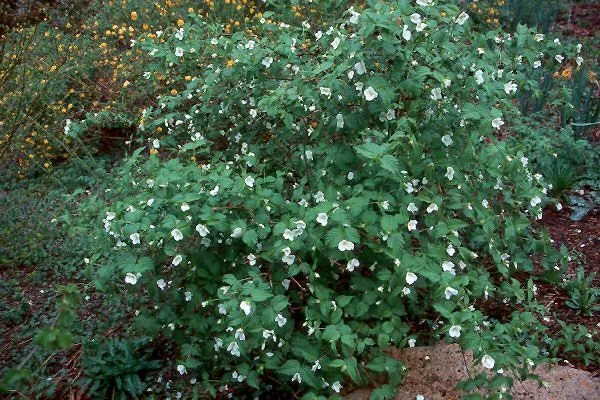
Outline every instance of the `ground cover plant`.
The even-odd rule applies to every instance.
[[[588,61],[585,47],[518,23],[510,33],[498,29],[482,33],[467,9],[448,2],[402,0],[297,4],[225,2],[227,7],[166,1],[143,11],[130,3],[110,3],[130,25],[110,27],[115,48],[103,41],[95,52],[116,54],[107,64],[99,54],[90,56],[89,73],[103,80],[100,65],[124,71],[97,103],[65,106],[64,116],[39,109],[35,94],[22,111],[7,113],[11,133],[5,139],[18,141],[18,124],[24,114],[33,125],[47,117],[70,161],[80,169],[82,180],[70,179],[61,196],[72,206],[55,221],[77,241],[64,255],[82,285],[62,288],[56,321],[36,335],[36,346],[56,352],[76,343],[82,374],[64,378],[79,394],[95,398],[230,397],[338,398],[359,386],[374,386],[373,399],[392,398],[400,387],[406,368],[386,350],[447,341],[473,352],[482,372],[459,384],[465,392],[496,399],[507,395],[516,377],[528,377],[537,365],[568,354],[588,365],[597,365],[598,342],[585,326],[563,325],[562,336],[549,335],[547,323],[552,314],[537,291],[548,283],[569,293],[568,307],[591,319],[598,305],[594,277],[581,272],[573,283],[561,284],[573,255],[566,247],[556,248],[539,222],[547,207],[562,207],[566,194],[592,167],[570,150],[552,158],[556,144],[586,155],[596,152],[577,128],[588,128],[597,114],[592,58]],[[81,292],[115,306],[127,327],[96,326],[86,334],[75,329]],[[43,373],[27,374],[21,362],[7,372],[1,389],[20,394],[26,380],[42,379]],[[551,123],[538,124],[536,116],[560,113],[558,139],[543,133]],[[7,84],[8,104],[17,104],[26,94],[22,79]],[[3,262],[26,262],[28,253],[6,246]],[[15,178],[27,176],[25,159],[37,158],[18,153]],[[21,321],[27,313],[26,305],[7,314],[7,321]],[[9,223],[30,221],[18,213],[5,217]],[[6,189],[31,190],[12,181]],[[122,141],[106,144],[107,136],[116,135]],[[101,160],[103,141],[111,154]],[[34,139],[28,132],[22,146]]]

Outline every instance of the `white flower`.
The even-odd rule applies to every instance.
[[[181,255],[177,255],[173,258],[172,263],[172,265],[176,266],[180,264],[182,260],[182,256]]]
[[[409,232],[417,229],[417,221],[415,220],[410,220],[407,225],[408,230]]]
[[[208,193],[213,197],[217,195],[219,191],[219,186],[217,185]]]
[[[339,393],[342,388],[342,386],[339,381],[335,381],[331,386],[332,390],[336,392],[337,393]]]
[[[299,373],[298,372],[294,374],[291,381],[294,382],[302,383],[302,379]]]
[[[332,94],[332,92],[331,88],[325,87],[319,87],[320,93],[322,95],[324,95],[330,98]]]
[[[535,41],[540,42],[544,40],[545,35],[543,34],[536,34],[534,37]]]
[[[233,356],[240,357],[241,355],[237,342],[233,341],[234,342],[231,342],[227,348],[227,352],[228,350]]]
[[[483,199],[481,203],[484,208],[488,208],[489,206],[489,204],[488,200],[484,199]]]
[[[430,96],[432,100],[438,101],[443,99],[441,88],[433,88],[431,92],[431,96]]]
[[[113,212],[107,211],[106,214],[106,220],[109,221],[113,220],[116,216],[117,215]]]
[[[538,196],[536,196],[532,198],[530,202],[531,207],[535,207],[541,203],[541,198]]]
[[[413,24],[419,24],[421,21],[421,15],[417,13],[414,13],[410,15],[410,19]]]
[[[293,231],[289,229],[285,229],[284,233],[283,234],[283,238],[288,240],[292,241],[294,240],[296,236],[294,232]]]
[[[448,272],[453,275],[455,275],[455,265],[453,262],[449,261],[444,261],[442,264],[442,268],[444,272]]]
[[[207,227],[201,224],[198,224],[195,229],[199,233],[201,237],[206,237],[210,232]]]
[[[536,69],[540,67],[541,67],[542,64],[541,61],[537,60],[538,61],[534,61],[533,67],[535,68],[533,69]]]
[[[311,368],[311,371],[315,372],[316,371],[322,368],[322,367],[319,360],[316,360]]]
[[[180,207],[182,211],[183,212],[187,212],[190,208],[189,204],[185,202],[183,202]]]
[[[438,210],[438,208],[437,204],[433,203],[432,203],[426,208],[427,213],[431,213]]]
[[[456,252],[456,251],[452,244],[449,244],[446,249],[447,254],[452,257]]]
[[[239,227],[235,227],[237,228],[234,228],[230,236],[230,237],[234,238],[238,238],[242,236],[243,232],[243,229]]]
[[[500,118],[496,118],[492,120],[492,124],[493,128],[498,129],[499,129],[504,125],[504,121]]]
[[[412,202],[408,205],[407,209],[409,212],[414,213],[418,211],[418,209],[414,203]]]
[[[332,41],[331,46],[335,51],[337,49],[341,41],[342,40],[338,37],[337,37]]]
[[[453,168],[454,167],[447,167],[447,168],[446,172],[444,176],[449,180],[453,180],[455,172]]]
[[[138,276],[135,274],[131,273],[127,273],[125,277],[125,282],[131,284],[131,285],[135,285],[137,282]]]
[[[292,265],[295,261],[295,255],[293,255],[291,254],[291,250],[288,246],[281,251],[284,253],[281,260],[288,265]]]
[[[408,344],[410,348],[414,348],[416,344],[416,339],[412,338],[408,339]]]
[[[403,38],[407,41],[411,40],[412,36],[412,34],[408,27],[409,26],[404,25],[402,35]]]
[[[425,400],[425,397],[424,396],[419,394],[420,395],[417,395],[415,400]]]
[[[273,62],[273,57],[266,57],[262,59],[261,64],[266,67],[264,68],[269,68]]]
[[[455,338],[456,338],[460,337],[461,333],[461,326],[455,325],[454,325],[450,328],[449,332],[449,336]]]
[[[358,267],[360,265],[359,260],[355,258],[354,258],[349,261],[348,261],[346,269],[347,270],[351,272],[353,272],[357,266]]]
[[[338,249],[341,251],[353,251],[355,246],[353,242],[346,240],[341,240],[338,244]]]
[[[183,235],[181,231],[178,229],[173,229],[171,232],[171,234],[173,238],[175,241],[179,241],[183,239]]]
[[[316,221],[323,226],[326,226],[328,222],[328,215],[325,213],[319,213],[317,216]]]
[[[250,302],[245,300],[241,302],[239,306],[241,310],[246,314],[244,315],[248,315],[251,313],[251,309],[252,307]]]
[[[418,278],[417,275],[412,272],[407,272],[405,278],[407,284],[410,285],[417,281]]]
[[[177,47],[175,50],[175,56],[178,57],[182,57],[184,53],[184,50],[181,48]]]
[[[451,297],[458,295],[459,292],[455,289],[451,287],[446,287],[445,291],[444,292],[445,297],[448,301]]]
[[[477,84],[480,85],[483,83],[484,83],[483,72],[481,69],[475,72],[474,76]]]
[[[365,65],[363,61],[361,61],[354,64],[354,68],[358,74],[358,75],[362,75],[366,73],[366,69]]]
[[[556,54],[555,59],[558,63],[562,63],[563,59],[564,61],[564,56],[563,56],[559,54],[560,55],[557,55]]]
[[[252,176],[247,176],[244,181],[247,186],[252,188],[254,186],[255,180]]]
[[[284,326],[287,322],[287,319],[283,316],[281,314],[277,314],[274,321],[277,323],[280,328]]]
[[[186,291],[185,293],[184,291],[185,301],[189,302],[190,300],[191,302],[192,296],[192,292],[188,291]]]
[[[255,41],[253,40],[249,40],[245,45],[244,47],[249,50],[253,50],[255,46]]]
[[[152,143],[153,147],[156,149],[160,148],[160,140],[158,139],[154,139]]]
[[[431,6],[433,1],[434,0],[418,0],[416,1],[417,5],[424,6]]]
[[[512,81],[511,81],[504,84],[504,90],[506,94],[516,93],[514,92],[516,92],[518,88],[517,84]]]
[[[576,58],[576,62],[578,66],[581,66],[583,63],[584,59],[580,56],[579,56]]]
[[[357,24],[361,14],[357,12],[355,12],[353,8],[352,6],[349,10],[350,14],[351,12],[351,17],[349,18],[349,22],[352,24]]]
[[[338,129],[342,129],[344,126],[344,118],[342,114],[340,113],[339,112],[336,116],[336,126]]]
[[[462,25],[469,19],[469,15],[465,12],[463,12],[457,17],[456,22],[457,24]]]
[[[556,205],[556,209],[557,211],[561,211],[563,207],[561,203],[557,203]]]
[[[156,283],[158,287],[162,290],[164,290],[166,288],[167,284],[164,280],[165,279],[161,279],[156,282]]]
[[[177,371],[182,375],[186,374],[187,373],[186,368],[184,365],[179,364],[178,366],[177,364]]]
[[[238,328],[240,329],[237,329],[234,335],[235,338],[241,341],[243,341],[246,339],[245,334],[243,330],[244,329]]]
[[[369,86],[368,88],[364,90],[364,94],[366,101],[371,101],[377,98],[378,97],[378,93],[375,91],[373,87]]]
[[[450,135],[444,135],[441,139],[442,143],[446,146],[448,147],[449,146],[453,143],[453,141]]]
[[[140,243],[140,237],[139,233],[132,233],[129,237],[133,245],[141,244]]]
[[[177,30],[174,36],[179,40],[183,40],[184,34],[184,30],[185,29],[181,28]]]
[[[490,356],[486,354],[486,355],[483,356],[481,362],[484,368],[490,369],[490,370],[494,368],[495,362],[495,360]]]

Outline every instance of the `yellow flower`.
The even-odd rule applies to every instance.
[[[132,11],[130,15],[131,20],[136,21],[138,17],[137,12],[133,11]]]
[[[177,24],[179,28],[180,26],[180,28],[184,26],[184,22],[183,19],[178,19]]]

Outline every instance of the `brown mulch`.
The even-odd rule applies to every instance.
[[[576,4],[568,10],[562,13],[559,17],[556,26],[556,30],[572,37],[578,37],[582,38],[591,37],[598,35],[600,23],[600,2],[597,2],[589,4]]]
[[[596,207],[581,221],[573,221],[569,219],[570,209],[566,206],[559,212],[553,206],[547,208],[544,212],[541,225],[548,230],[554,246],[559,249],[564,244],[570,251],[571,257],[566,272],[566,280],[572,280],[576,279],[579,266],[583,267],[586,277],[595,272],[596,276],[591,287],[600,287],[600,207]],[[538,300],[546,306],[550,314],[554,316],[547,324],[552,335],[560,334],[561,327],[556,320],[561,320],[569,324],[582,324],[591,332],[598,331],[600,327],[600,314],[596,313],[591,316],[582,315],[566,305],[569,295],[567,291],[556,284],[536,283],[538,287]],[[571,360],[576,367],[592,372],[597,373],[598,366],[592,365],[586,366],[576,360]]]

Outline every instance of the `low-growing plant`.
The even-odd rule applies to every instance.
[[[86,389],[86,393],[94,398],[119,399],[131,399],[139,398],[148,385],[145,379],[146,374],[161,367],[161,361],[153,359],[153,351],[150,345],[150,338],[124,339],[110,338],[104,341],[87,341],[84,345],[82,365],[84,369],[85,377],[83,383]]]
[[[578,269],[577,275],[575,280],[567,282],[567,287],[569,295],[569,300],[566,301],[566,305],[571,308],[577,310],[577,312],[588,316],[592,316],[596,312],[600,311],[600,288],[594,287],[592,286],[595,278],[595,272],[586,276],[583,267],[580,265]]]
[[[542,165],[542,170],[545,178],[552,186],[552,191],[555,197],[562,197],[567,191],[572,190],[577,181],[576,169],[570,164],[561,159],[550,159],[548,163]]]
[[[558,320],[560,327],[560,333],[554,338],[546,338],[552,357],[557,357],[561,359],[569,359],[580,360],[587,366],[595,364],[600,366],[600,342],[597,338],[598,332],[590,332],[584,325],[578,324],[568,324],[562,320]]]

